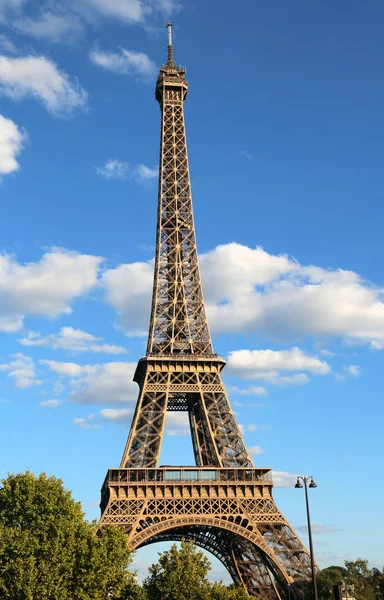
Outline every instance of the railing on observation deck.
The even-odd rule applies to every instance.
[[[140,483],[163,483],[175,484],[182,483],[186,484],[197,483],[203,484],[218,483],[267,483],[272,484],[272,470],[265,468],[252,469],[242,468],[232,468],[198,467],[170,466],[165,467],[145,469],[141,468],[123,469],[110,469],[108,472],[104,482],[103,489],[109,484]]]

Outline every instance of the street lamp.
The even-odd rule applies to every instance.
[[[314,596],[314,600],[318,600],[318,597],[316,581],[316,577],[314,561],[314,557],[312,537],[311,524],[309,507],[308,496],[308,488],[316,488],[317,486],[312,477],[298,476],[295,488],[305,488],[306,507],[307,515],[308,530],[310,551],[311,569],[313,590]]]

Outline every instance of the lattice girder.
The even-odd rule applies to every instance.
[[[182,371],[173,371],[167,362],[141,361],[141,373],[139,379],[141,388],[127,443],[121,463],[121,467],[157,467],[159,460],[167,410],[188,410],[196,464],[200,466],[211,465],[222,467],[251,467],[252,463],[229,403],[223,383],[219,374],[220,370],[219,360],[212,358],[206,363],[200,360],[200,373],[195,363],[194,370],[184,363]]]

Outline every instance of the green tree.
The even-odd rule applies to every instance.
[[[210,592],[210,600],[249,600],[249,596],[245,590],[243,586],[235,585],[226,586],[221,582],[212,584]]]
[[[348,574],[349,579],[348,583],[354,584],[355,588],[355,596],[356,600],[376,600],[377,595],[376,594],[377,591],[374,586],[373,573],[368,565],[368,561],[359,558],[355,561],[345,561],[345,568]]]
[[[116,528],[107,528],[101,538],[96,536],[96,525],[85,521],[80,503],[74,501],[70,492],[65,490],[60,479],[42,474],[38,477],[28,471],[24,474],[12,475],[1,481],[0,492],[0,597],[4,600],[90,600],[120,599],[135,585],[134,576],[127,569],[132,559],[123,532]]]
[[[174,544],[170,550],[159,554],[159,562],[149,567],[149,576],[144,580],[143,587],[148,600],[248,600],[249,596],[243,587],[234,585],[226,586],[221,582],[210,583],[207,577],[211,567],[210,561],[202,551],[198,550],[193,542],[182,540],[180,549]]]
[[[334,596],[333,590],[334,586],[342,582],[350,583],[348,573],[344,567],[336,566],[331,566],[324,569],[318,573],[316,577],[318,593],[320,600],[333,600]]]
[[[211,587],[207,578],[208,573],[210,569],[210,562],[203,552],[198,550],[193,542],[182,540],[180,551],[174,543],[170,550],[159,554],[159,561],[149,568],[149,576],[143,581],[143,587],[147,595],[149,600],[210,600],[209,592]]]

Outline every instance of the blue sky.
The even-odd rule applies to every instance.
[[[321,567],[361,556],[382,567],[382,534],[382,370],[384,346],[383,210],[383,4],[377,0],[362,3],[285,1],[202,2],[180,3],[173,0],[85,0],[67,1],[2,0],[0,8],[0,194],[1,205],[0,312],[0,475],[29,469],[59,475],[90,517],[98,517],[99,490],[108,467],[119,465],[137,392],[131,380],[137,359],[144,353],[148,323],[155,231],[160,112],[153,95],[156,72],[166,55],[165,21],[173,18],[176,61],[186,66],[190,89],[185,107],[197,233],[204,287],[215,350],[228,358],[224,376],[231,401],[256,465],[274,468],[276,503],[306,543],[304,495],[292,487],[296,474],[314,475],[319,487],[310,492],[316,555]],[[184,421],[170,417],[161,462],[171,463],[176,450],[183,465],[193,460]],[[136,555],[142,573],[160,548],[151,546]],[[224,575],[215,562],[215,577]]]

